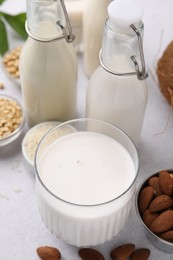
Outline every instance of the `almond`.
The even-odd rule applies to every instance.
[[[130,259],[131,260],[147,260],[149,258],[150,254],[150,250],[146,248],[141,248],[136,250],[131,254]]]
[[[155,176],[153,177],[151,177],[148,182],[149,186],[153,187],[154,191],[154,195],[157,196],[161,195],[162,193],[159,182],[159,177]]]
[[[150,212],[156,212],[169,209],[169,208],[173,206],[173,200],[170,196],[163,194],[158,196],[150,203],[150,204],[149,208]]]
[[[150,230],[155,233],[158,234],[169,230],[173,228],[173,211],[171,210],[167,210],[165,211],[158,216],[152,223],[150,227]]]
[[[154,191],[152,187],[150,186],[146,186],[148,187],[144,187],[141,191],[139,195],[139,199],[138,204],[140,213],[143,214],[143,213],[148,207],[154,195]]]
[[[80,256],[82,260],[104,260],[104,258],[102,254],[98,251],[94,249],[90,248],[81,248],[79,251],[79,256]]]
[[[110,255],[113,260],[124,259],[125,259],[131,255],[135,248],[135,245],[133,244],[125,244],[123,245],[122,245],[118,247],[117,247],[111,251]]]
[[[166,171],[160,171],[159,176],[159,181],[160,187],[163,193],[167,195],[171,196],[173,192],[173,180],[169,173]]]
[[[150,212],[148,208],[144,213],[143,216],[143,220],[147,227],[151,227],[150,226],[155,219],[159,216],[159,214],[154,212]]]
[[[169,242],[173,243],[173,230],[168,230],[170,231],[167,231],[161,234],[160,237],[165,240]]]
[[[48,246],[43,246],[38,248],[37,249],[37,253],[39,257],[43,260],[59,260],[61,259],[61,255],[59,250],[56,248]]]

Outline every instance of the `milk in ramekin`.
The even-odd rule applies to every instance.
[[[101,244],[111,239],[118,234],[128,220],[133,201],[133,196],[135,189],[135,182],[138,171],[138,155],[135,146],[125,133],[116,127],[102,121],[93,119],[77,119],[62,124],[56,127],[45,136],[39,146],[36,157],[37,187],[37,193],[40,211],[43,220],[48,229],[58,237],[70,244],[78,246],[92,246]],[[69,127],[74,130],[56,140],[51,137],[53,135],[63,127]]]

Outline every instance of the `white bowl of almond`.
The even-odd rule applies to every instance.
[[[146,231],[148,237],[152,244],[161,250],[169,253],[173,253],[173,170],[162,170],[156,173],[155,173],[143,181],[138,190],[136,198],[136,211],[140,221],[144,227]]]
[[[7,95],[2,95],[1,93],[0,98],[0,147],[8,144],[12,142],[19,137],[19,136],[22,132],[25,120],[24,115],[23,109],[20,103],[15,99],[14,98]]]

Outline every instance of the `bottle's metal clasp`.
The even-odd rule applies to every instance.
[[[40,38],[33,35],[30,31],[27,24],[27,20],[25,23],[25,28],[28,35],[35,40],[41,42],[50,42],[59,40],[65,38],[66,42],[70,43],[71,42],[74,40],[75,36],[72,32],[72,28],[71,25],[66,8],[64,1],[65,0],[60,0],[64,14],[66,22],[66,27],[64,27],[59,19],[56,23],[61,29],[63,34],[64,35],[49,39]]]
[[[102,51],[101,49],[99,57],[100,59],[100,63],[103,68],[110,73],[119,76],[130,76],[137,75],[137,77],[139,80],[143,80],[147,78],[148,77],[148,73],[146,71],[145,66],[145,62],[143,50],[143,47],[141,35],[137,28],[132,24],[130,26],[136,34],[138,39],[139,50],[141,63],[141,70],[138,63],[134,55],[131,56],[132,61],[133,61],[135,66],[135,70],[134,72],[122,73],[118,73],[109,69],[104,63],[102,57]]]
[[[141,80],[146,79],[148,77],[148,73],[146,72],[145,65],[145,61],[144,57],[143,48],[142,40],[140,32],[138,31],[136,27],[133,24],[129,26],[133,29],[137,36],[138,40],[139,49],[141,64],[141,69],[140,71],[139,66],[135,58],[135,56],[131,56],[131,58],[134,63],[138,79]]]

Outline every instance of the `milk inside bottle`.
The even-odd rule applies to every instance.
[[[106,21],[102,46],[102,49],[100,53],[100,66],[94,73],[90,79],[87,91],[86,108],[86,116],[88,117],[101,119],[118,126],[129,135],[136,145],[139,145],[140,136],[147,100],[147,90],[146,79],[148,75],[145,70],[145,64],[142,45],[142,38],[144,26],[141,20],[143,15],[143,11],[137,3],[132,0],[117,0],[111,2],[108,8],[109,19]]]
[[[66,26],[67,13],[64,13],[65,6],[60,4],[60,0],[53,1],[51,0],[46,0],[42,1],[34,0],[31,1],[27,0],[27,28],[29,36],[22,50],[20,61],[20,67],[22,91],[24,104],[27,120],[29,125],[32,126],[43,121],[54,120],[63,121],[77,117],[76,116],[76,88],[77,66],[76,54],[71,42],[73,38],[67,31]]]
[[[111,1],[112,0],[85,0],[85,6],[83,16],[83,28],[84,50],[84,68],[85,74],[90,78],[92,74],[99,65],[99,52],[102,44],[102,40],[104,28],[104,23],[108,16],[107,9],[108,6]]]

